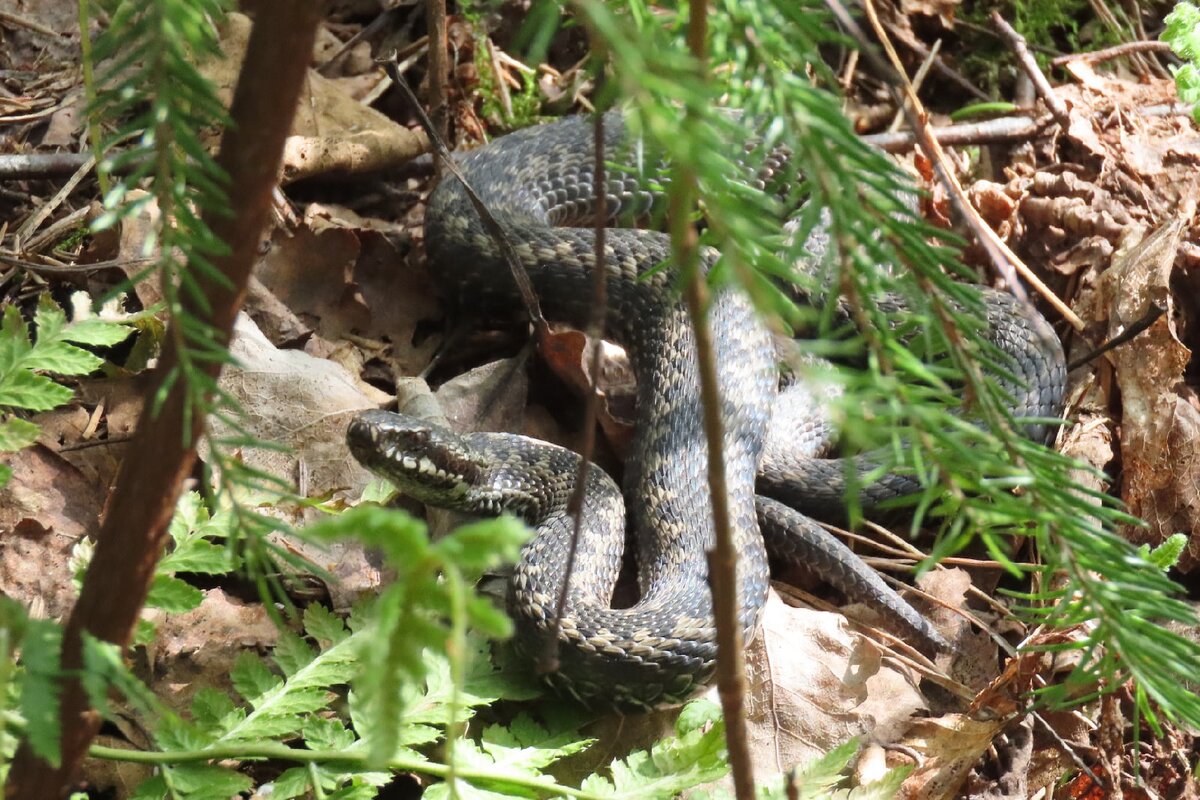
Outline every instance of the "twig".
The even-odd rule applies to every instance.
[[[1009,25],[997,10],[993,12],[990,18],[1012,50],[1024,72],[1029,76],[1038,92],[1057,121],[1065,131],[1070,125],[1070,117],[1064,101],[1057,95],[1029,50],[1025,38]]]
[[[12,25],[23,27],[55,39],[64,39],[63,35],[59,32],[52,29],[34,20],[19,15],[11,11],[5,10],[0,10],[0,21],[8,23]]]
[[[591,338],[590,369],[592,387],[586,402],[583,421],[583,439],[580,455],[581,459],[575,488],[566,509],[572,518],[573,532],[567,556],[565,571],[543,657],[546,666],[556,665],[558,636],[561,628],[561,621],[575,564],[578,544],[582,535],[582,510],[595,444],[595,434],[601,394],[599,379],[603,365],[603,335],[608,302],[605,262],[605,234],[608,221],[604,129],[604,112],[598,108],[593,114],[594,163],[593,168],[595,219],[594,228],[593,301],[586,334]],[[599,76],[603,76],[603,58],[598,56]]]
[[[163,400],[145,403],[136,430],[135,450],[124,457],[81,591],[67,623],[62,640],[60,713],[61,763],[56,768],[35,755],[26,741],[21,745],[12,764],[5,796],[9,800],[40,800],[65,796],[74,786],[80,765],[101,723],[78,678],[83,668],[83,635],[124,647],[129,643],[149,589],[183,480],[191,474],[205,421],[203,415],[191,413],[194,388],[175,378],[180,362],[177,337],[170,335],[145,397]],[[214,281],[204,271],[194,274],[202,295],[183,294],[183,313],[208,323],[222,342],[228,341],[270,210],[284,143],[299,99],[323,6],[318,0],[265,0],[257,5],[258,14],[251,34],[217,161],[233,188],[226,206],[203,215],[216,238],[227,244],[229,254],[211,259],[222,278]],[[215,385],[222,362],[206,360],[198,362],[209,385]]]
[[[939,55],[932,59],[933,69],[969,94],[981,101],[989,101],[993,98],[960,73],[948,65]],[[900,38],[902,44],[912,50],[924,60],[930,55],[931,50],[918,39],[910,36]]]
[[[446,86],[448,82],[449,68],[447,53],[447,17],[445,0],[426,0],[425,11],[429,38],[428,61],[428,100],[432,128],[443,142],[447,140],[449,133],[448,129],[449,111],[447,104]],[[400,73],[397,68],[396,74],[391,76],[395,82]],[[421,105],[411,96],[410,100],[416,106]],[[433,132],[429,132],[430,138],[433,139]]]
[[[467,180],[455,161],[445,141],[435,129],[432,121],[397,68],[396,61],[392,59],[384,62],[388,74],[413,106],[419,122],[428,135],[438,160],[447,168],[462,185],[471,203],[510,269],[522,300],[541,341],[549,341],[550,331],[531,281],[513,244],[505,231]]]
[[[1086,364],[1117,347],[1129,341],[1153,325],[1165,312],[1164,308],[1154,306],[1143,317],[1136,321],[1120,334],[1106,341],[1085,355],[1070,362],[1067,366],[1068,372]]]
[[[369,23],[352,36],[334,53],[316,68],[321,75],[328,76],[337,62],[359,42],[373,35],[387,26],[393,17],[401,10],[406,10],[405,6],[399,6],[386,9],[380,13]],[[426,36],[404,48],[404,52],[397,53],[398,59],[403,59],[429,37]]]
[[[919,92],[922,85],[931,67],[935,63],[943,41],[939,38],[925,56],[912,81],[914,92]],[[886,132],[891,133],[898,131],[904,117],[902,109],[897,109]]]
[[[715,540],[708,561],[717,644],[717,687],[726,727],[726,742],[736,799],[751,800],[756,796],[745,711],[747,687],[737,585],[737,552],[734,545],[724,454],[725,431],[715,349],[707,317],[708,291],[705,275],[699,267],[699,234],[691,221],[698,197],[698,177],[692,170],[680,167],[670,188],[668,216],[672,248],[677,264],[685,278],[684,294],[694,333],[704,433],[707,444],[707,470]],[[692,55],[701,66],[707,63],[707,0],[689,0],[687,43]]]
[[[1040,135],[1053,120],[1050,115],[1035,119],[1023,116],[1002,117],[985,121],[930,128],[930,135],[943,146],[950,146],[1027,141]],[[911,131],[898,131],[894,133],[871,134],[862,137],[863,141],[889,153],[902,153],[912,150],[917,141],[917,135]]]
[[[1172,52],[1171,45],[1166,42],[1154,40],[1129,42],[1100,50],[1095,51],[1063,55],[1053,59],[1050,64],[1055,67],[1062,67],[1072,62],[1082,62],[1090,64],[1094,64],[1138,53],[1148,52],[1168,54]]]
[[[14,255],[0,251],[0,262],[35,274],[53,276],[78,276],[105,269],[116,268],[132,265],[142,265],[152,263],[156,259],[116,259],[84,264],[43,264],[24,260]]]
[[[33,234],[47,217],[57,208],[92,169],[95,164],[94,158],[90,156],[84,163],[55,194],[50,200],[45,203],[24,222],[14,233],[15,239],[19,246]]]
[[[38,253],[45,249],[58,240],[70,230],[84,223],[90,211],[89,206],[82,206],[53,222],[39,233],[24,241],[21,248],[26,253]]]

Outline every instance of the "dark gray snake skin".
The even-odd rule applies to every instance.
[[[625,471],[624,493],[599,469],[591,469],[583,514],[584,529],[558,634],[560,666],[551,683],[582,700],[645,708],[682,702],[708,682],[715,666],[716,649],[706,557],[713,536],[694,342],[688,318],[666,272],[645,273],[670,257],[669,238],[658,232],[614,227],[607,231],[608,335],[626,347],[638,378],[636,441]],[[460,436],[421,420],[380,411],[364,413],[351,424],[347,438],[355,458],[419,501],[480,514],[515,513],[537,529],[515,569],[510,600],[519,650],[532,657],[543,652],[565,572],[572,524],[565,510],[580,458],[560,447],[510,434],[477,433]],[[725,433],[723,445],[738,566],[739,620],[746,643],[754,636],[769,586],[765,535],[776,552],[816,568],[844,591],[882,607],[894,624],[935,649],[946,646],[932,626],[836,539],[788,505],[756,494],[755,480],[779,383],[771,338],[751,307],[739,294],[725,290],[714,298],[709,317],[715,340]],[[582,326],[590,313],[594,234],[591,225],[593,151],[589,119],[568,118],[511,134],[460,158],[460,167],[515,245],[548,317]],[[512,277],[458,181],[448,176],[430,197],[426,218],[426,243],[431,271],[450,302],[463,313],[506,315],[521,304]],[[1061,348],[1044,321],[1013,314],[1016,305],[989,295],[998,305],[991,337],[1018,359],[1035,389],[1023,412],[1040,416],[1056,415],[1063,375]],[[843,495],[845,466],[837,461],[789,461],[785,452],[763,466],[800,472],[760,481],[762,490],[789,502],[810,492],[836,507]],[[614,220],[644,214],[663,198],[632,176],[609,170],[607,205]],[[624,552],[626,518],[636,538],[640,600],[631,608],[611,608],[611,597]],[[623,118],[611,112],[606,119],[606,151],[613,160],[625,151]],[[814,463],[820,487],[807,475],[804,463]],[[710,267],[717,254],[708,250],[702,260]]]

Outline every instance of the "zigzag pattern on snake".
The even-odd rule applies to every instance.
[[[609,298],[607,335],[625,345],[638,379],[636,442],[625,469],[623,493],[604,472],[592,468],[583,513],[584,529],[558,634],[560,667],[550,680],[580,700],[644,707],[683,702],[712,677],[716,652],[706,556],[713,536],[693,332],[668,270],[649,271],[671,256],[668,236],[654,231],[612,227],[606,233],[605,263]],[[474,433],[460,437],[435,425],[384,412],[366,412],[351,425],[347,438],[357,459],[420,501],[486,515],[507,511],[525,518],[536,531],[515,569],[510,600],[519,649],[532,656],[541,653],[562,583],[573,524],[565,511],[579,457],[557,446],[510,434]],[[945,646],[933,627],[845,548],[807,517],[775,500],[756,495],[756,482],[778,384],[772,341],[755,312],[739,293],[720,290],[708,311],[716,350],[725,434],[723,448],[738,565],[739,620],[747,644],[756,630],[769,586],[765,532],[792,558],[819,558],[830,581],[882,605],[894,622],[934,647]],[[515,244],[548,318],[583,326],[590,312],[594,252],[591,124],[584,118],[570,118],[510,134],[459,158],[463,172]],[[431,195],[426,216],[426,242],[431,272],[453,308],[472,314],[509,313],[520,304],[512,276],[458,181],[448,176]],[[991,339],[1012,354],[1024,386],[1017,414],[1046,417],[1057,414],[1063,376],[1061,348],[1044,320],[1027,318],[1012,301],[994,292],[987,295]],[[820,495],[816,505],[840,503],[845,471],[839,461],[819,462],[812,479],[804,471],[762,483],[790,502],[806,494]],[[607,207],[614,220],[644,213],[661,200],[661,194],[628,173],[609,170]],[[631,608],[611,608],[610,599],[623,556],[626,520],[635,532],[640,598]],[[613,160],[629,152],[622,116],[606,115],[606,151]],[[710,267],[718,254],[706,250],[701,258]],[[798,469],[785,459],[779,470]]]

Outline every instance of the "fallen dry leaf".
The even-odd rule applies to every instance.
[[[926,709],[925,701],[917,687],[918,676],[886,659],[876,645],[853,631],[841,615],[788,606],[772,591],[765,608],[761,633],[747,654],[747,713],[754,764],[763,777],[806,762],[858,735],[881,741],[898,741],[917,713]]]
[[[83,538],[97,534],[105,494],[87,477],[57,454],[39,444],[17,452],[0,454],[0,460],[13,469],[13,477],[0,491],[0,595],[12,598],[42,618],[59,619],[69,611],[76,598],[68,562],[73,546]]]
[[[275,475],[297,479],[303,472],[308,496],[324,496],[342,492],[357,498],[369,476],[350,456],[344,441],[346,427],[355,412],[384,404],[390,396],[364,383],[334,362],[294,350],[280,350],[269,342],[246,315],[238,316],[231,352],[238,365],[224,369],[219,384],[246,409],[242,422],[248,432],[269,442],[287,446],[287,452],[246,449],[241,456],[246,463]],[[218,437],[227,434],[214,419],[213,433]]]
[[[302,98],[285,147],[283,162],[283,176],[286,182],[328,173],[355,173],[395,167],[428,150],[425,135],[411,131],[345,93],[336,82],[310,69],[306,80],[307,96]],[[226,17],[220,31],[220,46],[226,57],[203,64],[200,71],[216,84],[219,96],[227,106],[230,102],[249,38],[251,23],[248,17],[239,13],[230,13]]]
[[[1112,353],[1123,409],[1121,436],[1123,497],[1131,512],[1147,521],[1149,528],[1132,528],[1125,533],[1133,541],[1157,544],[1173,533],[1200,531],[1200,422],[1200,412],[1194,403],[1195,395],[1182,381],[1192,353],[1179,339],[1175,324],[1170,279],[1178,247],[1190,222],[1191,211],[1185,208],[1177,217],[1141,241],[1118,252],[1100,287],[1108,299],[1109,336],[1115,336],[1156,308],[1165,311],[1149,329]],[[1179,565],[1185,571],[1194,567],[1200,557],[1200,540],[1193,538]]]

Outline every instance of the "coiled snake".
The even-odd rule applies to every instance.
[[[666,270],[648,271],[670,257],[669,238],[654,231],[614,228],[607,231],[608,335],[625,345],[638,379],[636,440],[625,470],[625,492],[599,469],[591,470],[583,512],[584,529],[558,634],[560,666],[552,682],[580,699],[644,707],[682,702],[711,678],[716,650],[706,554],[713,536],[693,332]],[[481,433],[458,436],[435,425],[380,411],[361,414],[347,432],[354,457],[419,501],[481,514],[515,513],[537,529],[515,569],[510,600],[520,650],[539,654],[555,612],[573,528],[565,508],[578,467],[578,456],[562,448],[516,435]],[[944,645],[933,628],[852,554],[806,517],[777,501],[756,496],[755,482],[778,384],[772,339],[744,298],[731,290],[717,293],[708,313],[716,348],[725,434],[723,446],[738,564],[740,623],[747,643],[756,629],[769,585],[765,533],[788,555],[825,562],[814,566],[851,593],[871,596],[900,625],[934,647]],[[567,119],[510,134],[460,158],[460,167],[515,245],[548,317],[582,326],[590,313],[594,234],[591,228],[593,151],[591,125],[584,117]],[[520,303],[512,276],[457,180],[448,177],[433,191],[426,214],[426,244],[431,270],[450,303],[468,313],[509,313]],[[1061,348],[1043,320],[1025,318],[1003,295],[988,294],[990,337],[1011,353],[1030,386],[1018,414],[1046,417],[1056,415],[1064,377]],[[662,196],[630,174],[609,170],[607,207],[613,219],[644,213]],[[626,517],[636,536],[640,598],[632,607],[615,609],[610,602],[624,550]],[[835,462],[825,462],[826,473],[811,480],[802,472],[781,495],[822,491],[840,503],[844,472]],[[628,151],[622,117],[611,112],[606,119],[606,151],[613,159]],[[702,255],[710,266],[716,253]]]

